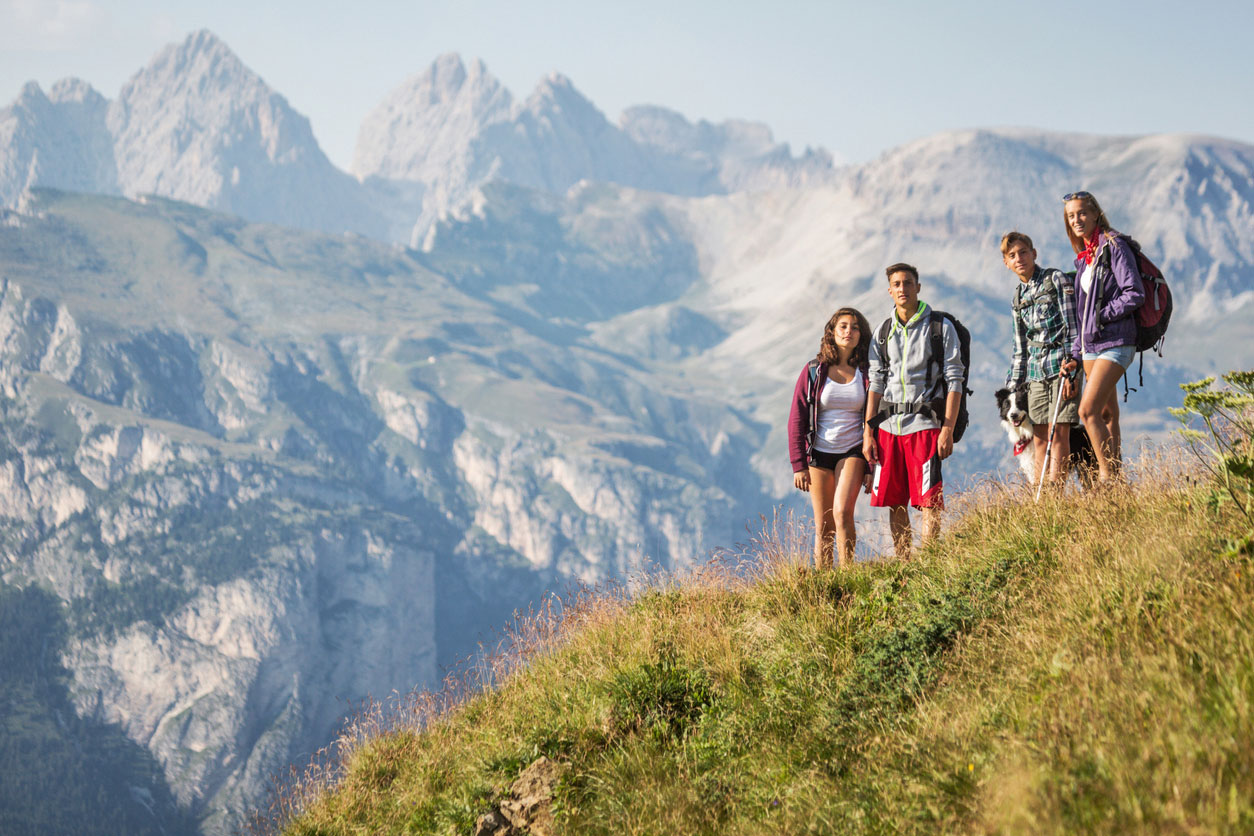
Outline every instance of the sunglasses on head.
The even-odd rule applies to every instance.
[[[1066,194],[1062,197],[1064,202],[1076,199],[1084,199],[1086,198],[1091,199],[1093,196],[1088,191],[1078,191]]]

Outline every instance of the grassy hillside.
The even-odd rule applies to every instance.
[[[777,532],[754,546],[757,570],[711,569],[630,595],[602,591],[571,602],[560,619],[539,617],[520,630],[528,665],[436,716],[436,699],[419,699],[365,719],[345,739],[338,757],[287,794],[279,811],[286,834],[468,833],[532,760],[543,754],[566,765],[553,805],[559,832],[632,834],[743,833],[1246,833],[1254,831],[1254,584],[1249,519],[1184,452],[1139,465],[1132,488],[1032,501],[1024,490],[993,487],[956,503],[946,535],[907,564],[884,560],[847,571],[797,572],[804,542]]]

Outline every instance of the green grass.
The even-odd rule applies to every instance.
[[[526,666],[499,659],[496,688],[481,688],[451,706],[428,694],[364,719],[346,736],[339,759],[321,765],[283,796],[275,811],[286,834],[467,833],[530,761],[542,754],[569,764],[554,804],[560,831],[579,834],[936,833],[1241,833],[1254,831],[1254,568],[1249,554],[1230,547],[1248,533],[1234,510],[1205,501],[1210,488],[1162,463],[1138,476],[1135,488],[1097,496],[1050,498],[1035,506],[1024,495],[996,490],[964,499],[946,534],[907,563],[877,562],[846,571],[798,573],[796,549],[767,538],[755,576],[710,569],[635,594],[601,592],[569,602],[560,618],[536,617],[518,630]]]

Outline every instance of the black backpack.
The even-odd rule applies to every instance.
[[[943,378],[943,335],[941,319],[946,319],[953,325],[960,343],[960,356],[963,366],[962,396],[952,438],[956,442],[961,440],[969,423],[967,397],[974,392],[968,388],[970,365],[970,332],[958,319],[948,312],[932,309],[930,313],[929,331],[930,361],[928,365],[925,390],[931,390],[933,379],[933,365],[940,369]],[[945,411],[945,403],[943,398],[919,405],[899,405],[881,401],[881,416],[910,412],[930,414],[933,419],[943,423]],[[887,340],[892,324],[892,316],[884,321],[878,330],[876,338],[880,348],[880,356],[886,358]]]

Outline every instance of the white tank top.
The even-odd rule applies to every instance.
[[[1086,264],[1080,275],[1080,281],[1082,288],[1086,294],[1090,293],[1093,276],[1093,265],[1091,263]]]
[[[863,439],[863,426],[866,398],[866,386],[860,370],[856,370],[852,381],[843,385],[829,378],[823,385],[819,400],[818,423],[814,446],[819,451],[829,453],[844,453],[856,446],[860,446]]]

